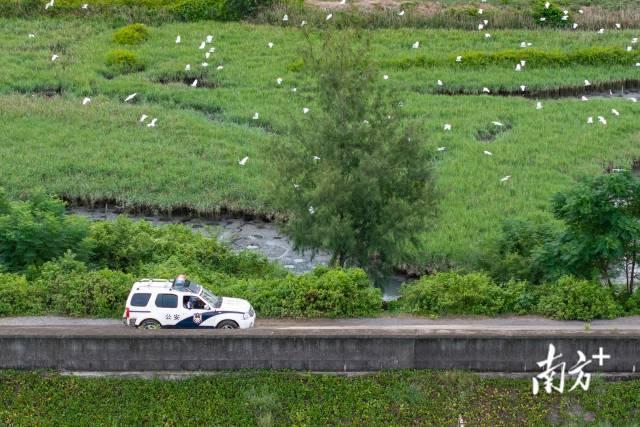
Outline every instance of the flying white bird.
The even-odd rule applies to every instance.
[[[637,102],[637,98],[633,97],[629,97],[628,99],[633,102],[635,103]]]
[[[209,64],[206,62],[204,62],[200,64],[202,65],[200,66],[204,67],[208,67]]]
[[[294,87],[290,90],[295,93],[296,91],[297,93],[297,88],[295,87]]]
[[[444,147],[438,147],[437,150],[439,152],[445,151],[446,149],[446,147],[442,146]]]
[[[484,153],[484,154],[488,156],[492,156],[494,154],[491,152],[486,150],[482,152]]]
[[[402,11],[398,12],[398,16],[404,16],[405,12],[404,10],[400,10]]]
[[[525,48],[527,47],[527,43],[524,41],[520,43],[520,47]]]
[[[577,23],[573,23],[573,26],[572,27],[574,30],[578,28],[578,24]]]
[[[480,30],[484,29],[484,24],[480,23],[482,24],[478,24],[478,30]]]
[[[214,53],[215,51],[215,47],[210,47],[208,51],[210,53]]]
[[[195,79],[191,85],[191,87],[197,87],[198,81],[198,79]]]
[[[303,20],[300,25],[302,27],[304,27],[306,24],[306,20]]]
[[[331,13],[327,15],[325,19],[325,21],[327,21],[331,19],[333,15]]]
[[[522,67],[521,68],[521,64],[517,63],[519,64],[516,64],[515,69],[515,71],[521,71]]]
[[[211,43],[213,40],[213,36],[211,35],[207,35],[206,38],[206,43]]]
[[[561,18],[561,20],[565,21],[568,20],[568,15],[563,15]]]
[[[615,26],[618,30],[619,29],[621,28],[621,24],[620,23],[616,23]]]
[[[520,65],[523,67],[525,67],[526,63],[526,60],[520,60]]]
[[[637,67],[640,67],[640,62],[638,62],[634,65]]]
[[[142,115],[139,120],[140,123],[141,121],[141,123],[145,121],[148,117],[146,114],[142,114]]]
[[[389,78],[389,76],[385,74],[384,76],[383,74],[383,79],[386,80],[390,79]]]
[[[209,59],[211,54],[210,52],[206,52],[205,54],[205,58],[208,59]]]
[[[483,9],[481,8],[478,9],[478,14],[483,14]]]
[[[205,41],[202,41],[199,47],[199,49],[205,49],[206,45]]]
[[[527,87],[528,86],[522,85],[520,86],[521,92],[525,92]]]
[[[252,118],[254,120],[258,120],[259,118],[259,113],[257,112],[255,112]]]
[[[153,118],[149,124],[147,124],[147,127],[156,127],[157,119],[158,118]]]
[[[294,183],[293,185],[294,189],[297,189],[301,186],[298,184]]]
[[[491,34],[490,33],[486,33],[484,34],[485,38],[491,38]]]
[[[86,10],[88,9],[88,4],[83,4],[81,7],[81,9]]]
[[[342,0],[338,3],[341,5],[345,5],[346,4],[346,0]]]
[[[492,124],[496,125],[494,126],[498,126],[500,127],[504,126],[503,123],[497,121],[493,121]]]
[[[581,98],[581,101],[588,101],[588,98],[587,97],[583,95]]]
[[[569,13],[569,11],[567,10],[563,10],[563,15],[568,15]]]
[[[219,65],[217,68],[217,70],[222,70],[224,68],[223,65]]]
[[[543,107],[542,102],[540,102],[538,101],[536,105],[536,109],[538,110],[543,109]]]
[[[282,78],[277,78],[276,81],[277,84],[280,85],[282,84],[283,80]]]
[[[317,161],[321,159],[319,156],[315,155],[313,157],[314,162],[315,161]]]
[[[313,215],[315,212],[315,210],[313,206],[309,206],[308,210],[311,215]]]
[[[245,165],[247,162],[249,158],[250,157],[246,156],[245,157],[241,159],[238,163],[240,166],[245,166]]]
[[[580,9],[577,11],[581,14],[582,14],[585,12],[581,9]]]
[[[28,35],[28,38],[35,38],[35,34],[31,33]]]
[[[500,182],[503,183],[510,179],[511,177],[512,176],[508,175],[500,179]]]
[[[304,115],[305,114],[306,114],[310,111],[309,108],[305,107],[302,109]]]
[[[461,62],[462,60],[462,56],[457,56],[456,58],[456,62]]]
[[[632,52],[633,47],[631,46],[627,46],[626,51],[630,52],[631,50]]]
[[[441,80],[437,80],[437,85],[439,86],[443,86],[443,82]]]
[[[287,22],[289,19],[287,14],[285,14],[282,19],[282,21]]]
[[[587,86],[591,86],[591,82],[588,80],[584,80],[584,84],[585,88]]]
[[[637,44],[638,42],[638,37],[634,37],[633,39],[632,37],[631,43],[633,44]]]
[[[420,41],[416,41],[416,42],[412,44],[412,48],[416,49],[419,48],[420,43],[418,42]]]
[[[606,29],[602,28],[598,30],[597,33],[600,34],[604,34],[605,30]]]
[[[601,124],[606,125],[607,123],[606,119],[602,116],[598,116],[598,120]]]
[[[45,10],[46,10],[54,6],[54,1],[56,0],[50,0],[49,2],[45,4]]]
[[[483,22],[485,26],[488,25],[488,20],[484,19],[486,20],[483,20]]]
[[[548,1],[544,3],[546,4],[544,5],[545,9],[549,9],[550,5],[550,1],[549,3]]]
[[[587,122],[588,124],[592,124],[593,122],[593,117],[588,117]]]
[[[59,55],[55,54],[53,54],[51,58],[51,60],[52,62],[58,59],[59,57]]]
[[[484,88],[482,89],[483,93],[490,93],[490,89],[486,87],[482,87]]]
[[[541,22],[545,22],[546,21],[546,17],[542,17],[539,19]]]
[[[178,35],[176,37],[175,43],[177,44],[181,43],[181,37],[182,36]]]
[[[452,129],[452,125],[447,123],[445,123],[443,127],[445,131],[450,131]]]
[[[269,48],[272,48],[274,44],[271,42],[269,42],[268,45]]]
[[[615,109],[611,109],[612,114],[616,115],[614,116],[618,116],[621,114]]]
[[[191,65],[189,64],[188,63],[185,67],[185,71],[190,71],[191,69]]]
[[[88,97],[84,97],[82,101],[82,105],[86,105],[90,103],[91,101],[92,100]]]

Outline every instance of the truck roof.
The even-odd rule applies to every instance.
[[[150,289],[167,290],[171,290],[177,292],[187,293],[199,295],[202,289],[200,285],[192,283],[189,283],[189,286],[185,287],[173,287],[173,282],[169,280],[165,279],[142,279],[133,284],[133,290],[140,290],[144,288]]]

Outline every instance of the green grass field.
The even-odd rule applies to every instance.
[[[278,138],[284,138],[291,122],[305,118],[312,121],[314,104],[310,83],[297,68],[305,42],[301,30],[293,28],[207,22],[150,27],[150,40],[138,46],[124,47],[137,53],[146,66],[145,71],[112,77],[104,63],[108,51],[121,47],[112,42],[113,25],[107,20],[54,19],[0,19],[2,75],[0,82],[0,184],[15,196],[39,185],[59,194],[91,201],[115,199],[130,206],[169,208],[190,207],[206,213],[228,209],[241,212],[270,213],[272,209],[267,196],[270,146]],[[627,168],[640,154],[640,104],[621,99],[594,98],[585,103],[579,100],[585,78],[603,88],[616,81],[640,81],[640,47],[625,52],[637,30],[594,32],[500,30],[485,40],[484,31],[392,29],[372,32],[372,54],[391,85],[412,119],[419,123],[419,134],[428,148],[447,147],[437,154],[437,183],[443,195],[441,214],[434,230],[424,235],[429,250],[424,260],[462,264],[481,256],[485,241],[495,236],[505,218],[545,216],[550,197],[581,176],[600,173],[607,164]],[[437,95],[439,91],[481,93],[483,86],[495,91],[517,91],[524,84],[532,97],[464,96]],[[543,109],[537,111],[535,93],[560,89],[575,91],[575,97],[560,100],[542,99]],[[495,133],[497,120],[505,125],[492,142],[477,140],[478,133]],[[159,119],[156,129],[138,122],[142,114]],[[215,35],[213,43],[202,51],[197,47],[207,34]],[[528,60],[523,72],[515,72],[513,57]],[[588,56],[591,48],[601,49],[606,55]],[[134,102],[123,103],[125,96],[137,92]],[[203,54],[211,45],[216,49],[207,60]],[[245,156],[251,158],[244,168],[236,163]],[[500,59],[481,65],[491,53]],[[81,105],[84,95],[92,98],[90,105]],[[204,87],[189,87],[195,77]],[[598,123],[597,116],[606,117],[607,126]],[[302,107],[311,108],[311,114],[303,117]],[[499,179],[508,174],[512,178],[502,185]],[[519,48],[522,41],[533,44],[528,48]],[[445,123],[452,124],[452,131],[442,130]],[[176,35],[181,35],[182,43],[176,46]],[[474,63],[465,63],[465,57],[474,58]],[[410,46],[420,40],[419,50]],[[586,124],[590,115],[596,124]]]
[[[260,425],[458,425],[459,416],[469,425],[496,426],[531,425],[583,425],[592,420],[599,425],[634,426],[640,421],[638,410],[640,391],[640,381],[609,383],[593,380],[588,391],[576,390],[571,392],[531,395],[531,380],[485,379],[474,374],[457,372],[395,371],[350,378],[338,376],[284,372],[248,371],[239,373],[225,373],[182,380],[157,380],[66,377],[51,373],[0,372],[0,424],[7,425],[101,425]],[[574,380],[567,379],[568,388]]]

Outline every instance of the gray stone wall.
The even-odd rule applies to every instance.
[[[600,346],[610,357],[601,368],[595,359],[586,371],[600,372],[635,373],[640,367],[640,336],[556,335],[450,335],[374,334],[364,335],[342,334],[300,334],[186,333],[159,331],[159,333],[128,333],[106,336],[74,335],[40,333],[31,335],[6,334],[0,336],[0,369],[48,369],[78,371],[190,371],[259,368],[266,368],[342,372],[353,372],[403,368],[420,369],[461,369],[488,372],[540,372],[536,362],[546,359],[549,343],[554,344],[558,353],[562,353],[568,369],[578,361],[577,349],[583,351],[588,359],[598,353]]]

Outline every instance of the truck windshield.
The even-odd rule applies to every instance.
[[[217,296],[207,289],[203,287],[202,286],[202,291],[200,295],[206,301],[213,307],[218,308],[221,306],[222,301],[222,297]]]

